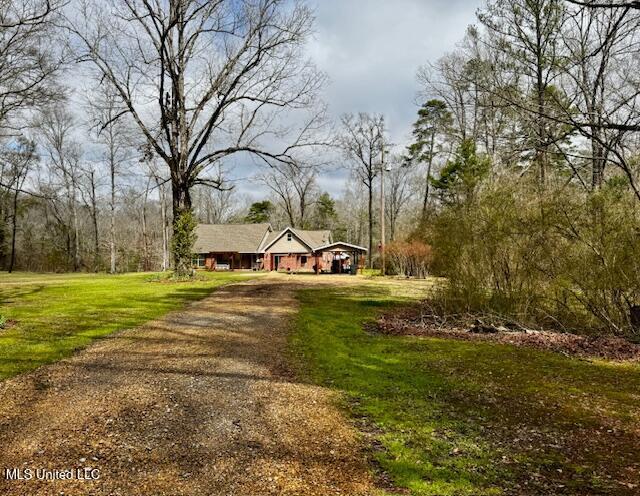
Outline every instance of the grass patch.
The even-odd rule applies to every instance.
[[[381,276],[381,269],[364,268],[361,271],[362,276],[371,277]]]
[[[119,275],[93,274],[66,274],[0,273],[0,313],[5,319],[15,321],[15,325],[0,331],[0,380],[61,359],[99,338],[119,330],[134,327],[183,306],[188,302],[205,297],[220,285],[254,277],[256,274],[228,273],[210,273],[202,272],[194,281],[158,283],[164,276],[141,273]]]
[[[371,439],[373,460],[399,486],[409,489],[413,495],[586,494],[632,495],[640,491],[640,438],[637,427],[640,415],[640,367],[636,365],[581,361],[553,353],[486,342],[469,342],[449,339],[385,336],[365,332],[361,323],[374,318],[381,310],[420,297],[409,290],[411,282],[396,286],[371,283],[366,285],[336,289],[303,289],[299,294],[301,308],[291,343],[302,373],[311,381],[344,391],[351,414],[362,421],[363,429]]]

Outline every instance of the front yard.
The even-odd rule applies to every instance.
[[[557,353],[487,341],[472,341],[443,337],[388,336],[365,324],[396,305],[412,304],[429,293],[429,283],[364,277],[298,276],[273,275],[257,286],[252,310],[206,310],[213,326],[219,318],[247,322],[273,310],[277,292],[296,292],[300,304],[288,347],[299,380],[336,389],[364,440],[384,494],[439,495],[635,495],[640,493],[640,365],[636,362],[619,362],[570,358]],[[195,282],[171,283],[151,274],[105,275],[0,274],[0,313],[9,320],[0,333],[0,380],[68,356],[99,338],[125,328],[135,327],[210,294],[220,285],[258,276],[254,273],[204,273]],[[201,334],[196,355],[218,357],[209,347],[216,345],[215,332],[226,334],[227,327],[214,330],[195,326]],[[244,343],[245,334],[256,331],[247,323],[232,335]],[[176,374],[175,364],[165,370],[188,381],[195,372]],[[240,390],[247,378],[241,375],[231,380]],[[243,355],[239,363],[244,368],[253,355]],[[156,365],[166,366],[162,353]],[[185,313],[185,319],[203,317]]]
[[[163,282],[160,274],[143,273],[119,275],[93,274],[62,274],[0,273],[0,314],[8,320],[5,328],[0,330],[0,380],[60,359],[85,346],[95,339],[125,328],[134,327],[183,306],[188,302],[205,297],[220,285],[256,276],[256,273],[211,273],[203,272],[196,281],[175,283]]]
[[[362,324],[393,305],[410,302],[424,293],[411,287],[411,281],[392,284],[371,281],[356,287],[303,289],[299,294],[301,307],[291,345],[302,378],[342,391],[349,411],[371,449],[370,457],[379,468],[382,485],[391,483],[413,495],[481,495],[504,494],[547,495],[635,495],[640,493],[640,395],[640,368],[639,364],[581,360],[554,353],[501,344],[426,337],[391,337],[363,329]]]

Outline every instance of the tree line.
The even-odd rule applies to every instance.
[[[584,331],[604,329],[622,334],[638,332],[640,299],[638,189],[638,135],[640,120],[637,104],[640,87],[636,74],[640,36],[640,16],[635,2],[565,2],[557,0],[494,0],[478,11],[478,23],[470,27],[457,49],[418,71],[424,101],[414,127],[414,140],[406,156],[424,170],[425,198],[422,220],[412,235],[427,242],[433,249],[432,269],[450,281],[441,298],[448,311],[481,312],[525,325]]]
[[[319,97],[327,78],[305,56],[304,47],[313,27],[313,15],[304,3],[289,4],[280,0],[238,1],[171,0],[152,4],[138,0],[57,3],[45,0],[2,3],[0,15],[0,127],[2,134],[0,181],[0,262],[5,269],[112,271],[173,269],[179,274],[189,273],[193,228],[197,222],[270,222],[277,228],[333,229],[335,237],[367,247],[374,266],[385,242],[407,276],[430,271],[450,280],[443,298],[453,311],[481,311],[533,325],[631,332],[639,323],[638,133],[639,129],[637,64],[640,16],[635,2],[587,2],[552,0],[494,0],[485,2],[455,50],[417,70],[419,109],[406,147],[390,143],[384,115],[372,113],[346,114],[332,124]],[[269,192],[263,199],[243,195],[227,172],[240,164],[251,164],[257,172],[248,179]],[[327,181],[345,169],[350,176],[328,194]],[[85,88],[75,87],[69,76],[84,73]],[[385,209],[378,208],[383,176]],[[386,239],[380,240],[381,222],[387,226]]]
[[[0,179],[0,264],[6,270],[111,271],[174,269],[178,274],[190,273],[192,231],[197,222],[270,222],[277,228],[287,225],[310,229],[332,229],[338,238],[368,246],[373,254],[380,214],[373,205],[380,165],[378,156],[385,131],[382,115],[344,116],[336,132],[318,95],[327,79],[305,56],[304,47],[312,28],[313,14],[303,2],[292,6],[280,0],[213,2],[202,0],[173,0],[152,4],[138,0],[112,0],[101,2],[12,1],[0,5],[2,50],[0,56],[3,97],[0,101],[2,140]],[[410,223],[399,218],[414,195],[413,174],[398,167],[389,176],[387,221],[392,239]],[[249,179],[270,193],[258,202],[240,194],[226,172],[237,163],[250,164],[259,171]],[[318,185],[324,172],[346,167],[353,172],[340,197],[333,198]],[[361,139],[370,140],[368,152],[357,147]]]

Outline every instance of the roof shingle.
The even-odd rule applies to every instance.
[[[308,245],[313,249],[315,249],[328,243],[332,242],[331,231],[327,230],[308,230],[292,229],[298,236],[300,238]]]
[[[260,247],[265,237],[271,230],[270,224],[199,224],[196,228],[196,241],[194,245],[194,253],[224,252],[255,253],[259,252]]]

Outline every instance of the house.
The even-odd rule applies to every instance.
[[[290,272],[313,272],[352,273],[364,267],[366,248],[343,242],[334,241],[330,230],[304,230],[288,227],[278,232],[274,231],[270,224],[199,224],[196,229],[196,241],[194,246],[193,267],[211,270],[272,270]]]

